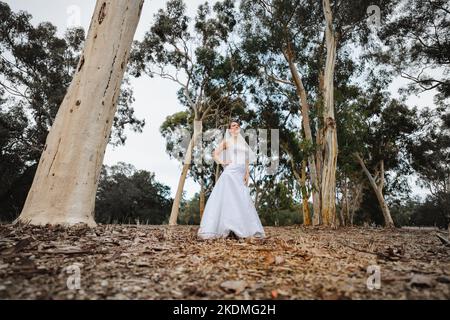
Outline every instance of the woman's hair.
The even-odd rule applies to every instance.
[[[231,127],[231,124],[234,122],[239,124],[240,127],[240,123],[239,119],[235,118],[234,118],[232,119],[231,119],[228,125],[228,129],[232,128]]]

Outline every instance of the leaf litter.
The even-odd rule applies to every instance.
[[[433,231],[420,229],[342,228],[335,230],[319,227],[265,227],[267,237],[263,239],[238,239],[198,240],[196,234],[199,226],[100,225],[92,229],[82,225],[65,228],[58,226],[0,225],[0,299],[293,299],[450,299],[450,248],[440,241]],[[380,287],[371,290],[368,286],[369,266],[378,266],[380,271]],[[74,265],[79,269],[79,286],[74,288],[67,284],[74,279],[74,273],[69,272]]]

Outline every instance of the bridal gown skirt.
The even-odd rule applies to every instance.
[[[223,172],[220,176],[206,204],[204,212],[198,232],[198,237],[202,239],[221,238],[227,237],[231,231],[237,236],[241,238],[253,237],[264,238],[265,236],[264,230],[250,195],[249,189],[244,183],[244,178],[246,169],[245,165],[237,164],[231,164],[226,166]]]

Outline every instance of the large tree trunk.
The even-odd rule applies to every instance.
[[[324,70],[320,69],[318,74],[319,86],[319,94],[316,103],[317,120],[316,127],[316,140],[315,157],[316,171],[318,181],[321,182],[322,173],[323,167],[323,125],[321,117],[321,113],[323,112],[323,108],[324,76]],[[322,62],[324,55],[325,42],[326,38],[324,33],[323,39],[318,49],[318,60]],[[313,225],[321,225],[323,221],[322,212],[318,212],[320,214],[314,215],[313,220],[314,218]],[[319,194],[321,197],[321,189],[319,183]],[[321,210],[321,206],[319,209]]]
[[[300,101],[301,107],[302,124],[306,140],[310,145],[314,145],[309,115],[310,108],[307,99],[307,95],[300,75],[293,61],[293,54],[289,45],[287,50],[284,54],[289,66]],[[308,157],[308,166],[310,173],[312,189],[313,207],[313,217],[314,225],[320,224],[321,205],[320,194],[320,184],[316,169],[316,164],[313,152]]]
[[[372,175],[367,168],[363,160],[359,154],[355,155],[357,159],[368,179],[377,197],[384,218],[385,224],[385,226],[389,228],[393,228],[395,227],[391,216],[389,208],[385,200],[383,195],[382,190],[376,183],[376,182]]]
[[[326,27],[325,29],[327,54],[324,73],[324,90],[323,94],[324,100],[323,120],[324,122],[323,135],[324,151],[321,186],[321,210],[324,225],[336,226],[336,175],[337,155],[338,149],[337,142],[336,123],[334,117],[334,74],[336,59],[336,45],[337,41],[335,32],[333,28],[333,18],[329,0],[323,0],[323,8],[326,21]]]
[[[99,176],[106,146],[109,138],[121,85],[128,58],[131,45],[140,16],[143,0],[133,0],[122,1],[97,1],[82,55],[75,74],[57,114],[46,141],[34,179],[23,209],[17,221],[40,225],[51,224],[71,225],[78,223],[85,223],[91,226],[95,226],[94,215],[95,199]]]
[[[197,143],[197,140],[201,133],[202,129],[202,124],[201,120],[196,120],[194,123],[194,132],[187,149],[184,160],[181,174],[179,180],[169,219],[169,225],[177,225],[177,221],[179,213],[179,210],[185,183],[190,166],[191,165],[193,149]]]

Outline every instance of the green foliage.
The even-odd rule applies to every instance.
[[[294,194],[293,183],[279,182],[275,181],[275,179],[271,179],[262,186],[259,194],[258,195],[257,210],[264,225],[280,226],[298,224],[302,222],[302,215],[301,206],[295,201],[293,196]]]
[[[169,155],[181,161],[183,159],[193,131],[193,120],[202,121],[204,131],[215,128],[222,128],[231,114],[243,113],[246,106],[240,96],[245,80],[242,76],[248,67],[242,60],[239,50],[230,43],[236,23],[234,1],[226,0],[216,3],[212,6],[206,2],[198,7],[197,13],[193,19],[186,15],[186,4],[181,0],[167,1],[164,7],[157,12],[154,22],[146,33],[143,40],[134,44],[131,56],[133,74],[140,77],[143,73],[152,77],[156,76],[173,81],[179,85],[177,95],[181,104],[187,107],[187,110],[168,116],[159,129],[166,140],[166,150]],[[204,163],[194,163],[189,173],[194,180],[204,185],[206,189],[211,189],[215,167]],[[202,152],[201,148],[195,148],[193,152],[196,160],[195,154]],[[210,141],[205,141],[204,149]]]
[[[290,209],[285,209],[270,211],[264,211],[260,213],[261,222],[265,226],[287,226],[291,225],[302,224],[303,220],[301,212],[301,205]]]
[[[431,195],[426,198],[424,202],[418,205],[415,209],[411,218],[411,224],[418,226],[436,226],[442,228],[446,228],[450,222],[450,218],[449,214],[450,210],[450,193],[439,193],[436,195]]]
[[[191,199],[182,201],[179,215],[178,219],[178,223],[180,224],[187,225],[199,225],[200,223],[200,212],[199,199],[199,195],[197,192]]]
[[[137,170],[130,164],[120,162],[112,167],[103,166],[100,178],[96,199],[95,218],[97,222],[104,223],[125,223],[158,224],[167,223],[171,207],[170,188],[156,181],[154,174],[144,170]]]
[[[421,178],[422,186],[427,187],[435,196],[439,193],[445,194],[450,192],[450,127],[448,123],[450,116],[450,112],[443,113],[441,110],[431,110],[427,108],[421,111],[419,126],[421,130],[408,145],[408,149],[411,154],[411,164],[415,171]]]
[[[419,207],[417,213],[417,221],[433,221],[434,224],[441,226],[445,223],[450,223],[450,122],[449,124],[450,113],[445,109],[443,113],[440,109],[435,110],[426,109],[422,110],[419,124],[421,128],[420,132],[408,146],[411,156],[411,164],[417,175],[421,178],[418,182],[418,184],[428,189],[431,194],[427,198],[424,204]]]
[[[384,24],[382,30],[379,35],[388,50],[379,49],[373,53],[377,61],[389,65],[394,72],[410,81],[405,94],[421,92],[436,89],[435,99],[438,104],[446,105],[450,96],[450,80],[449,76],[450,50],[450,3],[446,0],[435,0],[431,1],[415,0],[401,1],[397,10],[402,13],[393,17],[388,23]]]
[[[151,77],[157,76],[174,81],[181,86],[178,95],[181,103],[191,108],[200,107],[208,97],[213,99],[215,95],[222,96],[221,90],[239,90],[239,85],[226,86],[233,78],[234,69],[239,66],[239,56],[237,51],[230,48],[225,49],[236,23],[235,18],[234,2],[229,0],[218,2],[211,8],[208,2],[199,6],[193,25],[191,25],[192,19],[186,15],[186,6],[183,0],[171,0],[166,2],[165,8],[159,10],[155,17],[155,21],[145,35],[143,41],[134,43],[130,58],[132,67],[132,73],[136,76],[141,76],[143,72]],[[187,81],[179,80],[183,77],[187,77]]]

